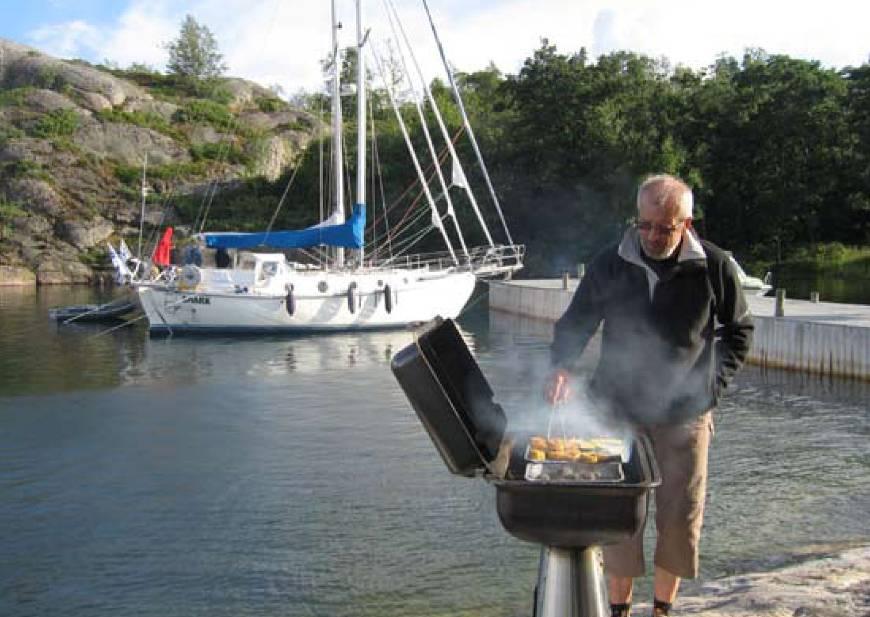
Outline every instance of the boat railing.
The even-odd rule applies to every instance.
[[[406,255],[394,258],[365,260],[365,268],[375,268],[417,269],[440,270],[451,269],[459,271],[470,271],[480,278],[490,278],[507,275],[522,268],[525,251],[525,245],[497,245],[470,248],[467,257],[460,255],[459,265],[455,264],[452,255],[446,251]]]

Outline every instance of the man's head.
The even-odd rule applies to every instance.
[[[637,195],[638,220],[636,224],[641,246],[645,254],[652,259],[661,260],[671,257],[679,246],[685,229],[691,228],[692,218],[693,198],[691,190],[683,181],[674,176],[663,174],[649,177],[640,185]]]

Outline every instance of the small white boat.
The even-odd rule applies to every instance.
[[[765,275],[764,279],[752,276],[747,274],[733,256],[732,254],[728,253],[729,259],[733,266],[737,272],[739,281],[744,292],[759,296],[764,296],[772,289],[772,285],[768,283],[771,277],[770,271]]]

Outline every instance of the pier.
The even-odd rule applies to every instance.
[[[776,298],[746,295],[756,326],[754,344],[747,361],[766,367],[791,369],[831,376],[870,380],[870,306],[786,299],[782,307],[783,316],[776,316]],[[578,283],[577,279],[539,279],[535,280],[497,281],[490,282],[489,299],[490,309],[553,322],[562,315],[570,302]]]

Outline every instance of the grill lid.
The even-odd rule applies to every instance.
[[[414,342],[396,354],[390,365],[394,374],[446,464],[452,473],[471,477],[495,459],[504,436],[506,418],[501,406],[493,401],[494,394],[454,322],[438,318],[427,325]]]

